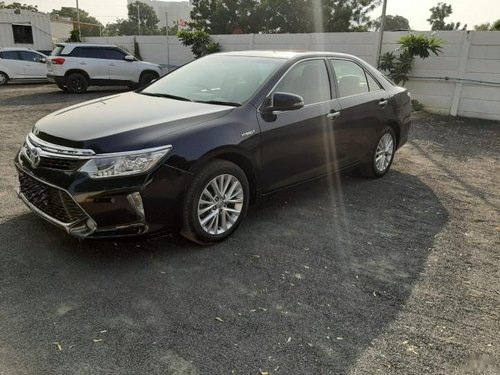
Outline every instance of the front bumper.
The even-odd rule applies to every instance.
[[[97,238],[131,236],[157,232],[169,232],[178,231],[180,227],[179,215],[184,192],[185,180],[188,176],[185,172],[163,165],[158,166],[152,173],[145,175],[95,180],[78,171],[66,171],[45,167],[34,168],[24,153],[20,151],[15,158],[15,165],[18,172],[20,185],[17,195],[32,211],[45,220],[61,228],[71,235],[78,238]]]

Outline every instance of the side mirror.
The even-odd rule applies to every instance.
[[[271,107],[272,111],[287,111],[300,109],[304,106],[304,102],[302,97],[298,95],[287,93],[278,92],[273,95],[272,101],[272,105]]]
[[[130,62],[135,61],[135,58],[134,57],[130,55],[126,55],[124,58],[124,60]]]
[[[301,96],[289,93],[277,92],[270,98],[266,99],[265,106],[261,110],[261,115],[264,120],[268,122],[276,121],[277,117],[275,111],[287,111],[300,109],[304,106],[304,102]]]
[[[42,63],[46,63],[46,61],[47,61],[45,57],[41,57],[42,56],[38,57],[35,57],[34,60],[35,62]]]

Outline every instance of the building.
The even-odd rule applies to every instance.
[[[166,21],[168,20],[168,26],[171,27],[178,23],[184,23],[190,20],[190,16],[191,6],[189,1],[181,1],[177,2],[173,1],[147,0],[139,0],[141,2],[148,5],[153,8],[159,21],[158,25],[160,28],[166,25]],[[136,2],[137,0],[127,0],[127,4],[131,4]]]
[[[70,32],[74,27],[72,21],[68,19],[52,20],[48,14],[23,10],[7,9],[0,9],[0,47],[24,47],[46,52],[52,51],[54,43],[64,41],[70,36]]]
[[[51,51],[53,48],[53,40],[51,32],[50,18],[48,14],[15,9],[0,9],[0,47],[23,47],[30,48],[41,51]]]

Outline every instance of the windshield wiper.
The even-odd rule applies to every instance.
[[[210,100],[206,101],[198,100],[194,102],[201,103],[203,103],[219,105],[224,105],[237,107],[241,106],[241,103],[226,101]]]
[[[161,97],[178,100],[183,101],[188,101],[192,102],[192,100],[188,98],[183,97],[169,94],[158,93],[154,93],[140,92],[140,94],[157,97]]]

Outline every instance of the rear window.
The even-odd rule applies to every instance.
[[[63,46],[56,46],[56,48],[51,52],[51,56],[59,56],[61,55],[64,48]]]

